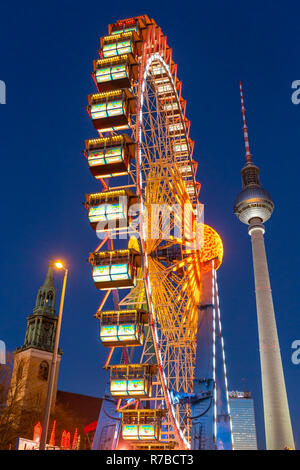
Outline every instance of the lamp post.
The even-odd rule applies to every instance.
[[[50,415],[51,411],[51,405],[53,397],[54,388],[57,366],[58,349],[60,336],[61,325],[65,294],[67,277],[68,273],[68,269],[64,266],[62,262],[58,261],[53,263],[52,265],[58,269],[64,269],[64,276],[61,296],[59,310],[56,332],[50,374],[48,385],[46,402],[45,406],[43,424],[39,450],[45,450],[49,424]]]

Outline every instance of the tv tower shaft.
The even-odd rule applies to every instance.
[[[294,449],[295,448],[291,423],[283,370],[277,330],[267,261],[264,238],[264,227],[258,220],[252,219],[249,228],[249,234],[251,238],[257,311],[262,382],[263,393],[264,415],[266,438],[266,446],[268,450],[280,450],[286,447]]]

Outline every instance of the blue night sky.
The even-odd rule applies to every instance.
[[[0,146],[2,158],[1,183],[2,212],[0,285],[1,297],[1,336],[10,351],[23,344],[27,316],[32,312],[37,290],[44,280],[49,259],[56,255],[65,259],[70,269],[62,329],[61,346],[64,352],[59,379],[59,389],[101,397],[104,390],[103,364],[106,354],[98,339],[98,323],[93,317],[102,297],[92,283],[89,265],[86,261],[89,252],[96,248],[98,240],[89,226],[83,203],[86,194],[99,188],[89,171],[82,153],[84,139],[97,137],[85,108],[88,94],[96,91],[90,75],[99,44],[99,37],[106,34],[108,22],[145,13],[157,21],[168,38],[183,86],[183,95],[187,102],[187,115],[191,121],[191,136],[196,142],[194,155],[199,163],[198,179],[202,184],[200,197],[205,206],[205,221],[221,234],[225,249],[224,261],[218,275],[230,389],[250,389],[255,399],[259,444],[264,447],[258,341],[250,240],[246,228],[233,215],[233,202],[241,187],[240,176],[244,155],[239,95],[239,79],[243,82],[251,151],[261,170],[261,182],[274,198],[275,210],[271,220],[266,224],[266,243],[290,408],[296,441],[300,448],[300,402],[298,398],[300,366],[291,363],[291,343],[300,337],[298,282],[299,251],[296,247],[300,225],[295,208],[300,206],[295,189],[299,184],[299,150],[300,105],[293,105],[291,99],[291,83],[300,78],[299,55],[299,2],[252,1],[168,2],[153,0],[142,8],[140,1],[123,2],[116,0],[112,2],[55,0],[49,3],[37,1],[18,1],[1,4],[0,50],[0,79],[6,82],[8,104],[0,106]],[[61,276],[57,274],[56,285],[61,287]]]

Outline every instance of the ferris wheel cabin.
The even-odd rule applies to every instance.
[[[122,364],[120,365],[109,365],[110,373],[110,392],[112,396],[116,396],[120,398],[126,398],[130,397],[141,398],[151,397],[152,387],[152,378],[157,372],[157,364]]]
[[[138,67],[133,55],[129,53],[123,55],[94,61],[94,68],[93,77],[100,93],[117,89],[127,88],[131,87],[132,80],[137,80],[138,76]]]
[[[84,153],[87,159],[90,170],[93,176],[97,179],[124,175],[128,174],[131,160],[135,157],[135,144],[127,134],[122,135],[86,140],[85,143],[85,149]]]
[[[130,215],[130,208],[138,202],[138,197],[128,189],[123,190],[117,190],[107,191],[86,195],[86,201],[85,205],[88,210],[88,215],[91,227],[98,233],[113,229],[118,230],[127,229],[130,223],[131,216]]]
[[[103,58],[108,58],[121,56],[127,54],[132,54],[133,56],[140,55],[142,50],[142,43],[137,32],[133,30],[128,30],[123,32],[112,34],[114,35],[105,36],[101,38],[101,51],[100,53]]]
[[[131,120],[131,115],[136,113],[135,97],[129,89],[117,90],[100,93],[89,95],[88,99],[89,103],[87,108],[95,128],[99,132],[109,132],[117,130],[126,129],[129,127]]]
[[[126,310],[102,311],[94,316],[100,320],[100,340],[104,346],[113,347],[136,346],[140,346],[143,344],[145,331],[145,326],[148,322],[148,314],[146,311],[138,309],[130,309]]]
[[[124,250],[119,250],[91,253],[89,257],[89,261],[92,266],[92,275],[95,285],[100,290],[130,288],[136,286],[136,275],[137,267],[140,267],[141,263],[141,255],[133,249],[122,249]]]
[[[161,436],[161,428],[162,418],[165,416],[166,412],[164,409],[139,409],[135,410],[122,410],[122,436],[124,440],[129,440],[133,441],[140,440],[155,441],[159,441]]]

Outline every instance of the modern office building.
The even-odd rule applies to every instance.
[[[231,415],[234,450],[257,450],[257,442],[255,418],[254,407],[254,403],[250,392],[231,391],[229,394],[229,399]]]

